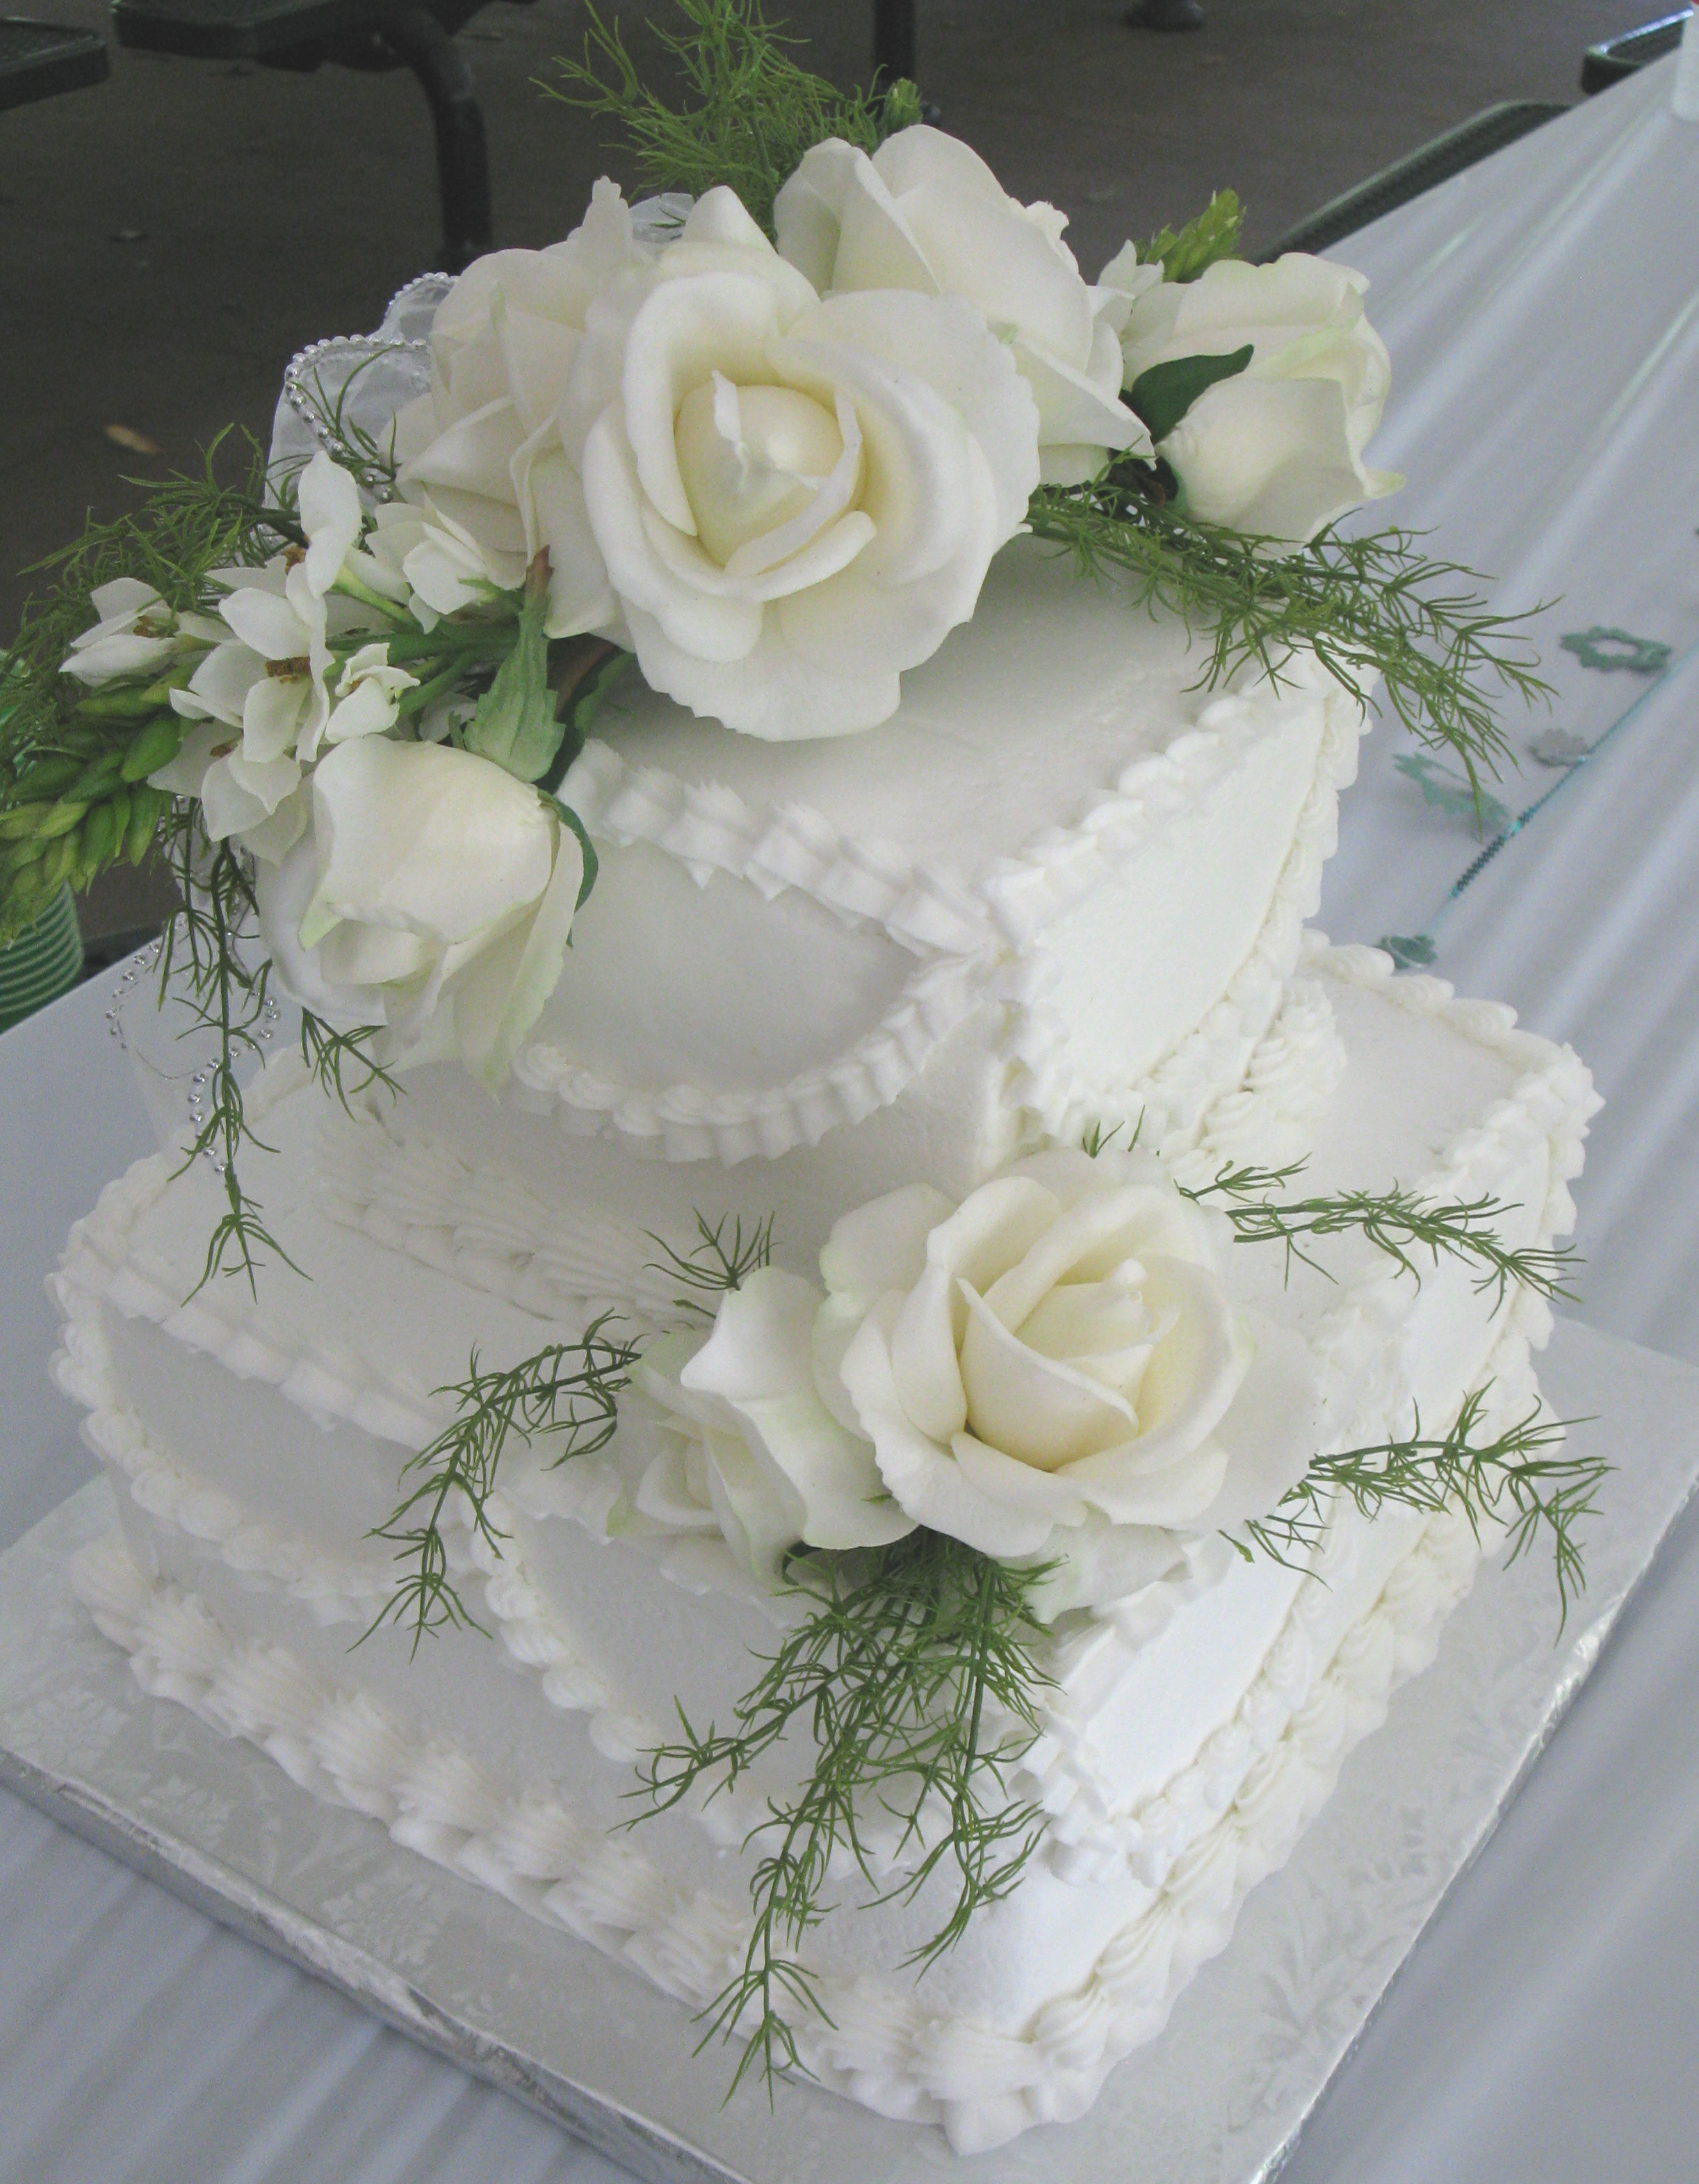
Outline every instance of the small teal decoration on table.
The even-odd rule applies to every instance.
[[[1413,935],[1387,934],[1381,936],[1376,944],[1391,957],[1396,968],[1401,971],[1429,967],[1435,961],[1437,952],[1434,942],[1424,933]]]
[[[1541,765],[1554,768],[1568,768],[1577,765],[1590,754],[1592,746],[1588,739],[1567,730],[1551,729],[1541,733],[1532,738],[1529,746],[1531,755]]]
[[[1562,648],[1576,656],[1585,666],[1604,672],[1622,671],[1645,676],[1661,674],[1670,660],[1672,647],[1666,643],[1641,637],[1613,627],[1595,626],[1585,631],[1566,634],[1561,639]]]
[[[64,887],[40,917],[0,951],[0,1031],[4,1031],[78,984],[84,966],[83,945],[70,889]]]
[[[1426,804],[1451,816],[1468,820],[1483,837],[1507,825],[1510,815],[1505,806],[1490,794],[1472,785],[1466,777],[1443,765],[1427,754],[1401,754],[1394,760],[1396,769],[1418,786]]]

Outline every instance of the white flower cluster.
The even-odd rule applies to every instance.
[[[656,1533],[717,1533],[757,1583],[779,1584],[791,1549],[877,1546],[924,1525],[1007,1563],[1054,1565],[1044,1589],[1046,1613],[1120,1597],[1172,1565],[1173,1530],[1213,1531],[1270,1511],[1306,1469],[1326,1431],[1319,1374],[1303,1338],[1235,1297],[1227,1224],[1180,1195],[1153,1158],[1061,1150],[1020,1162],[954,1206],[927,1185],[900,1190],[840,1219],[820,1257],[823,1289],[775,1267],[759,1270],[724,1297],[710,1333],[669,1335],[647,1351],[638,1381],[659,1407],[660,1445],[636,1490],[634,1523]]]
[[[366,515],[353,476],[321,454],[299,476],[296,511],[304,543],[263,567],[216,571],[217,612],[175,616],[142,583],[103,586],[65,671],[89,682],[169,669],[170,702],[191,726],[154,785],[198,800],[206,834],[252,856],[263,936],[288,990],[337,1026],[386,1024],[397,1048],[457,1057],[496,1084],[557,978],[584,868],[578,842],[515,755],[554,732],[542,689],[547,640],[600,636],[632,652],[649,685],[733,729],[777,739],[866,729],[896,711],[900,680],[973,612],[991,556],[1022,527],[1033,489],[1087,482],[1118,454],[1168,463],[1190,513],[1278,540],[1297,540],[1392,482],[1362,461],[1388,387],[1387,354],[1362,317],[1361,278],[1311,259],[1212,265],[1195,282],[1172,283],[1128,246],[1090,286],[1062,241],[1062,215],[1010,198],[967,146],[917,125],[867,154],[835,139],[813,148],[777,197],[775,248],[729,188],[633,212],[604,179],[580,227],[552,249],[503,251],[476,262],[443,298],[432,324],[431,387],[394,420],[400,498]],[[409,666],[528,585],[531,682],[509,706],[502,743],[447,742],[452,672],[422,685]]]
[[[253,860],[261,937],[287,991],[336,1028],[387,1027],[393,1050],[458,1059],[492,1084],[504,1078],[518,1044],[558,980],[584,869],[578,838],[530,786],[476,754],[398,732],[403,697],[418,681],[389,656],[398,630],[418,632],[460,606],[488,601],[482,560],[455,528],[401,504],[381,509],[368,532],[354,479],[321,454],[299,476],[295,510],[306,543],[264,566],[216,570],[217,615],[173,616],[148,587],[121,579],[95,598],[99,625],[75,643],[65,671],[88,682],[195,662],[169,693],[172,708],[189,723],[177,756],[149,777],[153,786],[198,800],[207,837],[238,844]]]
[[[1397,482],[1365,469],[1361,457],[1387,392],[1387,354],[1362,315],[1362,279],[1309,258],[1212,265],[1197,282],[1171,283],[1128,246],[1090,286],[1062,240],[1064,217],[1049,204],[1021,205],[966,144],[922,125],[898,132],[871,156],[837,139],[813,148],[777,197],[775,249],[728,189],[710,190],[663,240],[602,180],[581,227],[551,249],[502,251],[472,265],[443,301],[432,329],[432,386],[397,420],[402,486],[497,583],[512,585],[542,546],[551,556],[550,636],[598,632],[632,649],[649,684],[730,727],[770,738],[827,736],[878,724],[896,710],[900,678],[972,614],[991,556],[1019,530],[1034,487],[1086,482],[1117,453],[1167,459],[1194,514],[1292,542]],[[1152,365],[1245,351],[1233,376],[1206,387],[1156,447],[1129,395]]]

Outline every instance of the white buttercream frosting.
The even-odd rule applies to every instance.
[[[266,1198],[316,1279],[202,1293],[187,1305],[211,1177],[178,1178],[167,1155],[114,1184],[73,1236],[58,1287],[68,1327],[61,1384],[89,1409],[88,1437],[126,1488],[126,1536],[155,1580],[108,1558],[83,1576],[107,1629],[133,1650],[142,1681],[259,1743],[308,1786],[376,1815],[402,1841],[613,1951],[693,2006],[719,1991],[745,1927],[741,1840],[763,1791],[672,1816],[633,1841],[616,1828],[633,1757],[655,1741],[674,1685],[730,1696],[765,1615],[736,1580],[616,1531],[649,1448],[634,1417],[631,1452],[550,1469],[543,1453],[515,1457],[493,1505],[503,1550],[450,1526],[451,1558],[496,1640],[419,1672],[346,1645],[382,1596],[388,1568],[363,1538],[404,1459],[448,1415],[436,1387],[474,1324],[492,1357],[536,1348],[540,1319],[569,1326],[610,1305],[652,1326],[671,1316],[650,1225],[683,1238],[690,1173],[646,1166],[673,1207],[587,1208],[559,1178],[473,1163],[413,1126],[404,1102],[387,1119],[326,1113],[292,1062],[270,1071],[254,1106],[280,1155]],[[988,1973],[946,1959],[917,1994],[880,1972],[913,1942],[900,1913],[844,1912],[820,1936],[832,2026],[807,2027],[805,2058],[825,2082],[889,2113],[940,2122],[965,2149],[1084,2108],[1114,2059],[1156,2031],[1189,1970],[1225,1940],[1243,1891],[1280,1858],[1398,1676],[1419,1665],[1478,1552],[1466,1524],[1336,1524],[1314,1576],[1245,1566],[1221,1542],[1200,1541],[1144,1591],[1057,1635],[1056,1699],[1021,1779],[1047,1818],[1029,1887],[987,1917]],[[1522,1196],[1530,1238],[1565,1227],[1590,1090],[1574,1057],[1517,1031],[1507,1011],[1455,1001],[1439,981],[1392,980],[1384,957],[1311,944],[1297,983],[1255,1045],[1244,1085],[1206,1115],[1187,1161],[1201,1175],[1313,1120],[1316,1180],[1390,1162],[1435,1195]],[[1373,1256],[1340,1252],[1301,1303],[1317,1354],[1354,1400],[1353,1429],[1365,1437],[1451,1407],[1472,1379],[1519,1407],[1546,1308],[1521,1297],[1496,1322],[1461,1273],[1412,1288]],[[335,1521],[267,1463],[296,1419],[332,1435],[349,1514]],[[1423,1171],[1407,1156],[1437,1127],[1446,1150]],[[1364,1110],[1405,1089],[1412,1123]],[[342,1299],[384,1299],[351,1318]]]
[[[81,1558],[78,1585],[144,1687],[260,1746],[306,1788],[373,1816],[399,1841],[627,1961],[694,2008],[721,1992],[746,1943],[751,1827],[806,1762],[780,1750],[728,1796],[626,1830],[633,1763],[677,1716],[721,1719],[795,1604],[762,1590],[760,1540],[736,1557],[677,1456],[716,1388],[633,1387],[603,1451],[556,1465],[548,1443],[507,1451],[482,1533],[452,1500],[443,1513],[450,1574],[489,1637],[451,1631],[416,1663],[393,1630],[348,1650],[393,1592],[397,1570],[382,1540],[403,1465],[447,1424],[469,1352],[501,1367],[612,1312],[646,1342],[682,1320],[668,1249],[689,1250],[698,1218],[776,1219],[775,1291],[813,1281],[833,1223],[907,1185],[960,1206],[1021,1156],[1117,1129],[1192,1186],[1232,1164],[1309,1158],[1306,1190],[1403,1183],[1434,1198],[1501,1198],[1514,1244],[1566,1231],[1591,1091],[1581,1065],[1493,1008],[1305,933],[1362,725],[1361,710],[1306,656],[1206,693],[1184,629],[1078,581],[1028,541],[998,557],[974,619],[905,677],[897,717],[850,739],[764,744],[715,727],[627,677],[564,784],[602,860],[566,967],[499,1098],[435,1066],[343,1113],[289,1060],[250,1089],[254,1191],[279,1241],[309,1278],[196,1287],[220,1193],[210,1169],[166,1153],[114,1183],[71,1236],[56,1286],[67,1333],[55,1370],[119,1488],[124,1540]],[[1030,1871],[916,1986],[891,1975],[934,1922],[846,1869],[832,1876],[844,1903],[808,1942],[830,2019],[799,2025],[804,2059],[825,2085],[976,2149],[1084,2110],[1114,2060],[1156,2033],[1195,1964],[1225,1942],[1244,1892],[1279,1860],[1472,1577],[1481,1545],[1462,1520],[1339,1511],[1305,1570],[1242,1559],[1212,1531],[1170,1540],[1131,1592],[1058,1621],[1045,1643],[1054,1685],[1014,1786],[1044,1814]],[[1322,1240],[1317,1271],[1220,1239],[1191,1255],[1234,1300],[1233,1379],[1248,1328],[1290,1328],[1332,1446],[1379,1440],[1490,1384],[1495,1408],[1524,1409],[1550,1317],[1536,1299],[1484,1295],[1455,1262],[1425,1269],[1419,1288],[1355,1237]],[[869,1828],[869,1865],[878,1887],[914,1869],[921,1842]]]

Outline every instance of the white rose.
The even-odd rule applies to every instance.
[[[588,517],[649,684],[733,728],[775,739],[825,735],[877,725],[897,709],[900,671],[923,661],[972,610],[991,555],[1020,528],[1038,473],[1035,409],[1006,349],[961,299],[894,292],[818,298],[809,281],[777,254],[729,189],[713,190],[698,203],[649,273],[616,281],[593,309],[560,413],[568,458],[581,464]]]
[[[1197,518],[1251,533],[1301,543],[1361,503],[1395,490],[1401,478],[1364,467],[1362,452],[1380,417],[1391,379],[1389,353],[1363,314],[1365,277],[1316,258],[1292,253],[1266,266],[1229,259],[1211,265],[1193,282],[1151,282],[1148,269],[1133,267],[1130,246],[1104,271],[1103,281],[1134,290],[1122,338],[1125,383],[1130,391],[1145,372],[1182,359],[1230,356],[1247,345],[1252,353],[1245,370],[1205,388],[1157,447],[1179,481],[1184,509]]]
[[[504,1078],[517,1048],[558,980],[584,871],[579,843],[532,788],[487,760],[452,748],[364,735],[337,745],[320,761],[311,777],[312,828],[277,867],[259,866],[256,887],[261,935],[286,988],[302,1005],[343,1029],[383,1022],[409,1059],[458,1058],[493,1089]]]
[[[499,588],[516,589],[538,550],[549,547],[552,575],[548,634],[554,638],[606,627],[616,611],[586,521],[578,478],[563,453],[556,414],[593,301],[619,273],[646,263],[652,254],[633,234],[631,213],[615,183],[598,181],[586,220],[564,242],[541,251],[507,249],[474,261],[444,298],[432,324],[432,388],[398,412],[394,428],[400,489],[453,537],[469,542]],[[435,603],[428,580],[414,576],[415,588]]]
[[[1088,287],[1061,238],[1066,217],[1047,203],[1025,206],[1005,192],[989,168],[968,146],[936,129],[917,125],[891,136],[872,157],[835,138],[811,149],[775,200],[779,251],[824,294],[887,288],[961,297],[975,306],[1010,349],[1038,404],[1042,481],[1076,484],[1095,475],[1110,450],[1149,451],[1149,437],[1121,399],[1122,372],[1117,333],[1128,304],[1118,291]]]
[[[663,1451],[648,1465],[634,1500],[639,1514],[662,1532],[718,1531],[746,1574],[769,1586],[782,1582],[786,1552],[801,1544],[836,1550],[885,1543],[914,1528],[883,1488],[870,1444],[835,1420],[813,1384],[811,1333],[822,1298],[812,1284],[778,1268],[759,1269],[724,1298],[708,1337],[690,1331],[651,1344],[638,1370],[638,1384],[660,1405],[665,1421]]]
[[[1076,1560],[1079,1570],[1058,1597],[1108,1597],[1144,1580],[1173,1553],[1147,1528],[1215,1529],[1273,1507],[1322,1446],[1317,1381],[1307,1347],[1296,1334],[1234,1302],[1221,1221],[1180,1195],[1154,1162],[1134,1156],[1058,1151],[1020,1162],[955,1206],[925,1186],[898,1192],[840,1220],[821,1256],[828,1296],[816,1331],[816,1372],[844,1422],[870,1438],[884,1485],[909,1518],[1003,1560]]]
[[[1324,1421],[1313,1360],[1301,1336],[1234,1301],[1224,1223],[1183,1198],[1152,1160],[1061,1151],[1022,1162],[954,1206],[928,1185],[902,1189],[840,1219],[821,1256],[826,1290],[777,1268],[761,1271],[723,1300],[710,1335],[669,1336],[647,1351],[639,1379],[666,1414],[670,1441],[648,1467],[635,1500],[641,1518],[661,1532],[718,1532],[750,1574],[776,1583],[787,1551],[799,1543],[839,1550],[887,1543],[923,1524],[1004,1561],[1056,1564],[1044,1588],[1043,1613],[1117,1599],[1168,1571],[1209,1534],[1271,1510],[1322,1447]]]

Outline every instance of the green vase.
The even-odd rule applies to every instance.
[[[84,950],[71,892],[64,887],[40,918],[0,951],[0,1031],[5,1030],[75,986],[83,974]]]

